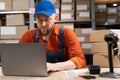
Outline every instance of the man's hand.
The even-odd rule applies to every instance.
[[[58,71],[58,67],[60,67],[54,64],[56,63],[47,63],[47,69],[48,73],[50,71]]]
[[[48,73],[50,71],[58,71],[71,69],[75,69],[76,67],[76,66],[73,62],[69,60],[69,61],[62,62],[54,63],[47,63],[47,69]]]

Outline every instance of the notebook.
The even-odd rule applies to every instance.
[[[46,62],[46,53],[45,44],[43,43],[7,43],[5,44],[0,44],[0,49],[1,59],[2,67],[2,71],[4,75],[13,76],[48,76]]]

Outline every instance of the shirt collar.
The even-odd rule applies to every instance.
[[[59,32],[60,26],[56,24],[55,23],[53,33],[57,35],[59,35]]]

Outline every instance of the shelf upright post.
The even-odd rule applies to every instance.
[[[34,16],[33,15],[35,14],[31,14],[29,11],[30,14],[29,15],[29,29],[33,28],[34,26]],[[33,9],[34,9],[34,0],[31,0],[29,1],[30,9],[28,10]]]
[[[95,30],[96,29],[95,20],[95,9],[94,4],[95,6],[94,1],[95,0],[90,0],[90,4],[91,10],[90,9],[91,13],[91,17],[92,29]]]

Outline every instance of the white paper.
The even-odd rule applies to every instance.
[[[67,14],[61,14],[61,19],[68,19],[72,18],[72,15],[69,13],[65,13]]]
[[[0,10],[4,10],[5,8],[5,2],[0,2]]]
[[[83,4],[84,5],[77,5],[77,10],[87,10],[87,8],[88,10],[87,5]]]
[[[64,10],[72,10],[72,5],[62,5],[61,9]]]
[[[79,69],[70,70],[60,71],[62,72],[68,77],[72,78],[79,77],[79,74],[82,74],[80,73],[84,74],[88,74],[89,73],[89,69],[87,68],[83,68]]]
[[[106,4],[100,4],[99,6],[98,4],[98,9],[106,9]]]
[[[16,35],[16,27],[1,27],[1,35]]]
[[[79,15],[81,17],[89,17],[90,15],[90,13],[88,12],[80,12]]]

